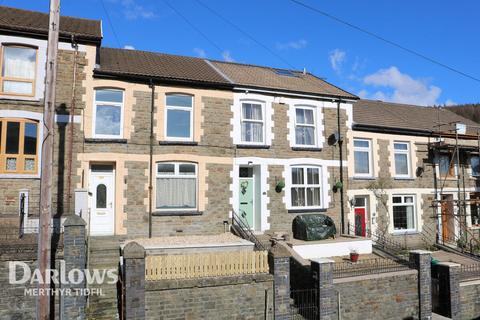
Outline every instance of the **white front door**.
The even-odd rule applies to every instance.
[[[95,166],[92,166],[90,181],[91,204],[90,219],[90,235],[114,235],[114,200],[115,192],[114,187],[115,177],[113,167],[112,165],[110,170],[107,166],[101,166],[103,170],[95,170]]]

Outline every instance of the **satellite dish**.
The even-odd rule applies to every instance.
[[[332,134],[328,137],[328,144],[330,145],[334,145],[338,144],[339,140],[339,136],[338,132],[336,132]]]

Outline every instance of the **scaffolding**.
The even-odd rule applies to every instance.
[[[472,254],[477,254],[480,247],[479,234],[475,235],[470,228],[467,219],[469,210],[467,209],[473,205],[480,205],[480,197],[476,196],[472,199],[470,195],[477,193],[477,184],[473,192],[466,185],[466,178],[470,183],[470,178],[466,173],[466,165],[472,155],[480,156],[480,126],[475,126],[469,125],[467,127],[476,129],[476,135],[467,134],[465,126],[465,132],[459,133],[462,128],[458,125],[459,121],[444,123],[438,121],[434,127],[434,131],[428,141],[429,158],[433,158],[431,162],[433,170],[434,188],[435,198],[432,202],[432,206],[434,210],[437,228],[436,233],[436,239],[437,243],[445,245],[454,245],[462,250]],[[456,181],[455,191],[453,193],[457,193],[457,199],[453,198],[452,191],[445,192],[446,185]],[[447,168],[439,168],[446,163],[441,163],[440,159],[441,155],[448,155],[449,162]],[[454,130],[441,131],[441,127],[447,126],[452,127],[452,125],[456,126]],[[463,143],[465,140],[471,141],[476,140],[476,145]],[[467,192],[470,193],[467,199]],[[458,143],[461,138],[462,143]],[[432,137],[434,141],[430,141]]]

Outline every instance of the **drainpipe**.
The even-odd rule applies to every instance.
[[[154,134],[154,130],[153,126],[154,122],[154,108],[155,90],[155,86],[152,79],[150,79],[151,97],[151,102],[150,125],[150,139],[149,162],[149,185],[148,189],[149,193],[149,238],[153,237],[152,236],[152,216],[153,198],[152,200],[153,185],[152,181],[153,175],[152,173],[153,169],[153,152]]]
[[[345,223],[344,200],[344,195],[343,172],[343,152],[342,148],[343,144],[343,138],[341,132],[340,109],[340,105],[341,101],[337,99],[337,126],[338,134],[339,156],[339,161],[340,167],[339,165],[340,175],[340,181],[342,186],[340,189],[340,193],[341,215],[341,226],[342,234],[345,234]]]

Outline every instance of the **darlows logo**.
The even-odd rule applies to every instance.
[[[9,284],[49,284],[54,283],[55,285],[64,284],[76,285],[85,282],[89,285],[102,284],[115,284],[118,280],[118,273],[116,269],[72,269],[67,274],[64,261],[60,261],[60,272],[55,269],[47,269],[45,280],[39,269],[36,268],[32,270],[28,264],[18,261],[9,261]]]

